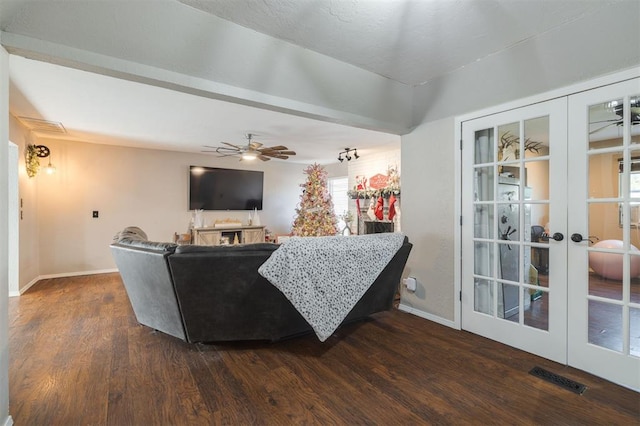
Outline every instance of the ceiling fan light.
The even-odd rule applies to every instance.
[[[242,159],[245,160],[254,160],[257,158],[258,154],[255,152],[247,151],[249,152],[244,152],[242,155]]]

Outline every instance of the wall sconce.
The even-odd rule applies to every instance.
[[[45,158],[49,157],[49,161],[47,166],[45,170],[47,174],[51,174],[55,173],[56,169],[51,163],[50,157],[51,153],[49,148],[43,145],[35,145],[31,144],[26,147],[25,158],[27,175],[30,177],[36,176],[40,168],[39,158]]]
[[[352,158],[358,159],[359,157],[358,152],[357,154],[357,149],[345,148],[345,151],[340,152],[339,155],[338,160],[342,163],[345,159],[350,162]],[[353,157],[348,153],[353,152]],[[345,154],[345,156],[344,157],[341,155]]]

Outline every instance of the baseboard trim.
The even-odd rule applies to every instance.
[[[52,274],[41,275],[37,278],[40,280],[45,279],[60,278],[77,276],[88,275],[93,275],[109,273],[118,272],[117,268],[112,269],[107,269],[87,271],[73,272],[66,273]]]
[[[400,303],[398,307],[399,310],[412,314],[417,316],[437,323],[451,328],[460,330],[460,326],[453,321],[434,315]]]
[[[35,278],[31,281],[19,291],[19,294],[14,294],[17,296],[22,294],[25,292],[39,281],[45,279],[60,278],[77,276],[102,274],[118,272],[117,267],[112,269],[106,269],[87,271],[73,272],[41,275]]]

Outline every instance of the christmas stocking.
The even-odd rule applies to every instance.
[[[380,220],[384,219],[383,218],[383,211],[384,201],[382,197],[383,196],[380,196],[377,201],[375,209],[375,216]]]
[[[369,209],[368,207],[367,215],[371,221],[374,221],[376,219],[375,210],[375,203],[373,199],[373,197],[370,202]]]
[[[388,218],[389,220],[393,220],[394,216],[396,215],[395,206],[396,199],[394,195],[392,193],[389,199],[389,207]]]

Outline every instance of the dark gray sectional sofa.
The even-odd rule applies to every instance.
[[[274,341],[312,332],[312,328],[280,291],[258,273],[258,269],[280,245],[267,243],[233,246],[207,246],[185,245],[148,241],[145,234],[137,228],[128,228],[117,235],[110,247],[138,322],[144,325],[189,342],[207,342],[249,340],[263,340]],[[404,244],[341,324],[366,318],[370,314],[391,309],[393,302],[412,245],[406,238]]]

